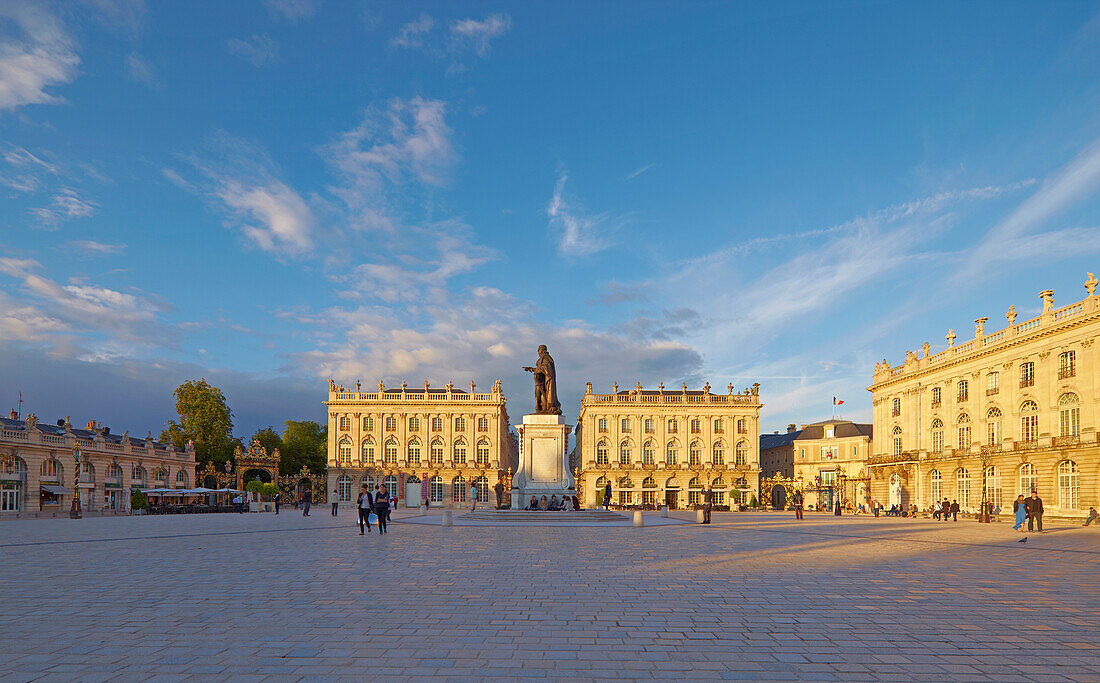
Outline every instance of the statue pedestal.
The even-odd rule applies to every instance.
[[[513,510],[527,507],[532,496],[540,499],[544,495],[550,500],[555,494],[560,502],[564,495],[574,496],[574,478],[568,467],[568,438],[571,426],[566,424],[560,415],[523,415],[522,424],[515,426],[519,436],[519,466],[512,480],[511,498]]]

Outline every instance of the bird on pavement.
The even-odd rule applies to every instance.
[[[1020,543],[1024,543],[1027,541],[1027,537],[1024,537],[1017,542]]]

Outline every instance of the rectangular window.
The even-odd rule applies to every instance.
[[[350,430],[350,418],[346,416],[341,416],[339,419],[339,427],[341,431],[346,431]]]
[[[629,418],[623,418],[621,421],[621,433],[629,433],[631,430],[631,426]]]
[[[697,434],[701,433],[700,420],[696,419],[692,419],[690,422],[690,430],[692,434]]]
[[[418,417],[410,417],[408,421],[408,425],[409,431],[415,432],[419,430],[419,426],[420,422]]]
[[[362,418],[363,431],[373,431],[374,427],[374,421],[372,416],[366,416]]]
[[[608,423],[606,418],[600,418],[597,422],[597,426],[598,432],[603,433],[607,433],[608,429]]]
[[[961,380],[958,382],[957,393],[957,402],[966,402],[968,399],[968,382],[965,380]]]
[[[455,430],[458,432],[465,432],[465,419],[462,417],[455,417]]]
[[[969,424],[959,425],[959,448],[962,450],[968,450],[971,445],[971,428]]]
[[[671,434],[677,433],[678,429],[677,422],[674,418],[670,418],[667,422],[667,432]]]
[[[479,417],[477,420],[477,432],[489,432],[489,419],[486,417]]]
[[[385,417],[385,423],[386,431],[391,432],[396,431],[396,418],[392,416]]]
[[[986,379],[986,395],[994,395],[998,393],[999,389],[999,373],[994,371],[987,374]]]
[[[1021,440],[1025,442],[1033,442],[1037,440],[1038,428],[1038,419],[1037,415],[1026,415],[1021,418]]]
[[[746,420],[743,418],[739,418],[737,421],[737,433],[742,434],[747,434],[747,429]]]
[[[1070,350],[1059,354],[1059,379],[1071,378],[1075,376],[1075,351]]]
[[[1073,407],[1069,408],[1064,408],[1060,410],[1060,435],[1063,437],[1075,437],[1079,435],[1079,407]]]
[[[932,433],[932,451],[935,453],[939,453],[943,451],[943,441],[944,437],[942,429],[935,429]]]
[[[1020,388],[1030,387],[1034,385],[1034,381],[1035,367],[1033,362],[1023,362],[1020,367]]]
[[[654,420],[650,418],[646,418],[644,422],[644,427],[645,433],[650,434],[654,433]]]
[[[836,446],[820,446],[820,460],[832,460],[836,458]]]
[[[836,470],[819,471],[820,482],[822,486],[831,486],[835,484],[836,478]]]
[[[442,432],[443,428],[441,423],[443,422],[441,417],[436,416],[431,418],[431,432]]]
[[[723,433],[722,419],[718,418],[713,420],[713,431],[715,434],[719,434]]]
[[[942,396],[942,392],[940,387],[933,387],[931,395],[931,403],[933,408],[938,408],[941,404]]]

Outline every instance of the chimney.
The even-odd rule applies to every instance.
[[[56,421],[56,425],[59,427],[63,427],[65,423],[65,419],[63,418],[58,418]]]
[[[96,423],[94,420],[90,420],[87,424],[86,426],[86,430],[93,431],[96,429]]]
[[[789,423],[787,427],[787,433],[792,433],[796,431],[796,425],[793,423]]]
[[[10,419],[14,420],[18,419],[18,415],[16,411],[15,410],[11,410],[9,415]]]
[[[103,430],[103,434],[105,435],[109,435],[110,433],[110,428],[108,427],[104,427]]]

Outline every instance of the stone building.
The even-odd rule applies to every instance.
[[[767,478],[777,476],[789,479],[794,478],[794,440],[800,433],[795,424],[789,424],[785,433],[781,433],[777,431],[772,434],[760,434],[760,460],[761,478]]]
[[[602,498],[602,488],[610,481],[612,488],[612,504],[624,506],[666,504],[671,508],[682,508],[700,502],[703,489],[708,485],[714,486],[716,505],[730,505],[730,499],[758,490],[760,474],[759,447],[759,384],[736,394],[731,383],[728,395],[711,394],[709,382],[702,390],[688,390],[685,384],[678,390],[665,390],[663,383],[655,390],[644,390],[640,384],[629,390],[619,390],[616,383],[611,394],[595,394],[589,382],[581,404],[572,459],[577,472],[577,490],[583,507],[594,507]]]
[[[128,431],[120,435],[94,422],[89,422],[85,429],[74,428],[66,417],[55,424],[40,424],[33,413],[21,420],[14,412],[7,418],[0,418],[0,515],[37,516],[69,513],[75,489],[85,513],[118,512],[126,510],[131,488],[191,488],[195,480],[195,454],[192,445],[184,450],[153,440],[151,435],[144,438],[130,437]],[[79,481],[74,475],[79,467]]]
[[[1005,314],[1008,326],[994,333],[985,332],[986,317],[975,320],[974,338],[957,345],[954,330],[947,333],[948,348],[933,355],[927,342],[916,352],[907,352],[905,362],[895,367],[885,360],[877,365],[871,386],[875,440],[870,465],[872,496],[885,504],[915,504],[922,509],[943,498],[957,500],[964,511],[978,510],[984,493],[994,506],[1009,510],[1016,494],[1037,490],[1049,514],[1077,515],[1100,502],[1098,479],[1100,456],[1097,427],[1100,368],[1096,339],[1100,334],[1100,295],[1096,294],[1097,279],[1090,273],[1086,284],[1086,299],[1055,309],[1053,290],[1041,291],[1042,314],[1019,323],[1014,305]]]
[[[794,452],[794,478],[804,481],[804,505],[831,508],[836,500],[846,503],[850,502],[854,508],[861,504],[868,505],[870,501],[870,490],[866,464],[872,450],[872,425],[837,419],[832,419],[803,426],[792,444]]]
[[[505,399],[498,380],[487,393],[475,393],[476,385],[471,382],[469,393],[448,384],[443,388],[419,387],[386,388],[381,381],[377,392],[362,392],[357,381],[354,392],[330,382],[328,400],[328,465],[327,470],[328,496],[343,506],[354,506],[361,483],[384,485],[402,506],[419,506],[423,481],[427,483],[428,499],[434,504],[466,503],[471,483],[479,490],[478,502],[496,505],[498,488],[503,502],[508,500],[509,477],[518,463],[515,435],[511,432]]]

